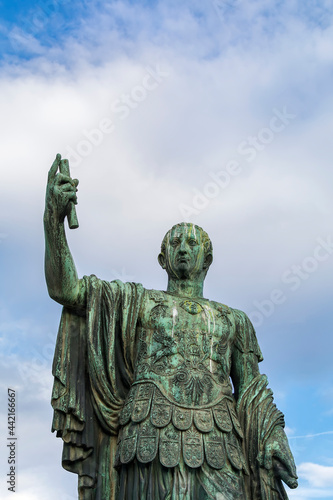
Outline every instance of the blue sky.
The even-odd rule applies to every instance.
[[[206,281],[205,296],[246,311],[253,320],[264,356],[261,371],[267,374],[279,408],[285,413],[287,430],[300,475],[299,488],[288,495],[294,500],[333,499],[333,427],[332,324],[331,320],[333,251],[332,243],[333,9],[331,1],[297,1],[231,0],[142,2],[53,1],[45,2],[0,2],[0,129],[2,140],[2,168],[0,226],[1,277],[0,306],[1,435],[6,436],[6,390],[13,385],[18,393],[18,500],[75,500],[77,478],[60,469],[61,443],[50,432],[52,414],[50,406],[52,354],[61,308],[48,297],[43,274],[43,245],[42,216],[47,172],[57,152],[69,158],[72,175],[80,179],[78,213],[80,228],[67,234],[80,276],[93,273],[102,278],[138,281],[148,288],[165,289],[166,279],[156,260],[163,234],[174,224],[187,218],[205,228],[213,241],[214,261]],[[6,449],[1,441],[1,471],[7,474]],[[1,498],[10,498],[2,479]]]

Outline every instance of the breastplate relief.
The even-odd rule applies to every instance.
[[[231,347],[235,332],[234,322],[232,313],[228,307],[213,303],[203,299],[183,299],[164,292],[148,292],[144,307],[141,325],[138,331],[138,351],[136,363],[135,382],[148,381],[154,382],[161,391],[171,402],[187,408],[205,408],[217,403],[222,396],[231,393],[231,388],[229,380]]]

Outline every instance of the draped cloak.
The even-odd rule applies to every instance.
[[[56,345],[53,367],[54,383],[52,395],[52,404],[54,411],[52,428],[63,441],[62,465],[66,470],[78,474],[79,500],[117,500],[118,471],[114,468],[119,426],[119,415],[133,381],[136,353],[136,326],[145,291],[141,284],[103,281],[94,276],[84,277],[87,305],[84,314],[64,307],[62,315]],[[284,425],[282,413],[278,411],[272,401],[272,394],[268,387],[265,375],[259,375],[242,394],[237,403],[238,414],[245,436],[243,444],[251,476],[245,476],[246,500],[285,500],[287,496],[280,480],[276,480],[272,474],[257,466],[257,455],[276,425]],[[241,325],[243,337],[251,350],[247,320]]]
[[[52,395],[52,404],[54,411],[52,428],[64,442],[62,461],[63,467],[79,475],[79,500],[110,500],[116,498],[117,473],[113,466],[116,451],[118,428],[118,416],[133,380],[136,323],[144,292],[142,285],[130,283],[123,284],[119,281],[108,282],[92,277],[84,277],[87,303],[86,316],[82,316],[64,307],[63,311],[56,346],[53,366],[54,384]]]

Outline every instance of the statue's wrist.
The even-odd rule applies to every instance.
[[[60,215],[53,207],[47,206],[45,208],[44,215],[43,219],[45,228],[55,229],[55,227],[60,226],[64,224],[65,215]]]

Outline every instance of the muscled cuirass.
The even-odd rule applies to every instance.
[[[228,307],[212,303],[206,300],[183,299],[164,292],[147,292],[148,299],[144,303],[140,324],[138,331],[137,358],[135,376],[135,383],[146,381],[153,382],[170,402],[180,406],[193,409],[210,407],[219,402],[226,394],[231,395],[231,391],[229,379],[230,367],[231,345],[235,332],[234,320],[232,312]]]
[[[182,453],[184,461],[189,467],[199,467],[205,459],[212,468],[224,468],[227,457],[235,469],[242,470],[244,463],[239,444],[242,432],[237,418],[230,380],[231,355],[236,333],[234,314],[229,307],[203,299],[182,298],[165,292],[146,291],[137,329],[137,350],[135,366],[134,381],[118,421],[122,427],[119,437],[118,454],[118,463],[128,463],[136,456],[139,461],[146,463],[154,460],[158,452],[160,461],[164,466],[173,467],[178,464]]]

